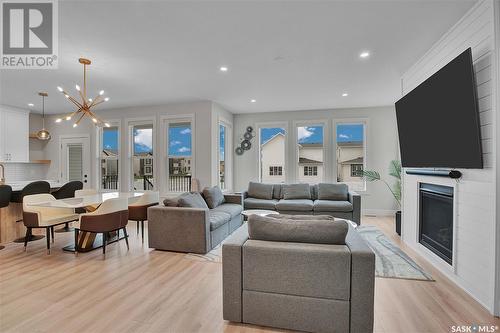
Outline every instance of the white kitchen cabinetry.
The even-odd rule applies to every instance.
[[[29,111],[0,106],[0,161],[5,162],[29,162]]]

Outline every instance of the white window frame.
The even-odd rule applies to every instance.
[[[156,124],[157,124],[156,117],[151,117],[129,118],[125,120],[127,132],[128,133],[127,138],[128,138],[127,143],[128,155],[127,153],[128,161],[127,183],[128,185],[129,191],[134,191],[133,186],[133,155],[134,151],[133,132],[133,126],[147,125],[152,124],[152,132],[153,154],[153,171],[155,182],[155,186],[154,190],[157,191],[158,184],[162,183],[161,182],[161,178],[159,175],[157,164],[157,153],[158,147],[157,143]],[[137,192],[141,192],[138,189]]]
[[[254,128],[255,136],[257,136],[257,149],[255,149],[255,158],[257,167],[258,177],[258,181],[262,182],[261,156],[261,139],[260,130],[264,128],[283,128],[285,131],[285,146],[283,171],[285,172],[285,182],[288,183],[292,182],[291,174],[289,171],[289,139],[290,135],[288,122],[256,122]]]
[[[334,144],[332,151],[333,159],[333,163],[332,168],[333,174],[332,176],[333,182],[337,182],[337,176],[338,172],[337,167],[337,156],[336,152],[337,148],[337,125],[341,124],[344,125],[351,125],[364,124],[364,129],[363,133],[364,143],[363,170],[368,170],[369,160],[368,161],[369,133],[369,118],[340,118],[338,119],[333,119],[333,134],[332,136]],[[364,185],[364,189],[362,190],[357,189],[355,192],[363,194],[369,194],[366,180],[363,179]]]
[[[220,186],[220,127],[221,125],[225,127],[225,148],[224,146],[225,168],[224,172],[225,180],[225,187],[222,192],[232,192],[233,182],[232,180],[233,176],[233,161],[232,159],[233,155],[232,153],[233,147],[232,143],[233,139],[233,126],[232,122],[220,116],[217,123],[217,153],[216,151],[217,159],[216,157],[217,165],[216,169],[217,175],[217,185]]]
[[[298,127],[303,127],[305,126],[310,127],[319,126],[323,127],[323,174],[322,178],[319,182],[326,182],[331,180],[329,175],[330,173],[326,171],[331,170],[331,158],[329,158],[330,154],[328,152],[330,151],[329,128],[329,121],[326,119],[314,119],[310,120],[301,120],[293,122],[294,131],[292,140],[295,145],[293,160],[294,158],[293,168],[292,166],[294,177],[293,182],[298,182],[300,178],[299,156],[298,139]]]
[[[182,115],[161,115],[160,118],[160,150],[161,159],[160,161],[161,179],[164,179],[159,186],[159,190],[162,196],[179,193],[180,192],[173,192],[169,191],[169,164],[168,160],[169,148],[169,137],[168,130],[171,123],[187,122],[191,123],[191,172],[192,182],[196,175],[196,153],[195,149],[196,143],[196,139],[195,135],[196,133],[195,114],[184,114]]]
[[[96,156],[96,168],[95,170],[97,177],[95,184],[96,184],[96,189],[101,192],[107,192],[120,191],[121,187],[122,169],[122,153],[121,155],[122,148],[122,144],[121,140],[122,136],[122,128],[120,119],[112,119],[107,121],[111,127],[118,127],[118,150],[117,148],[118,155],[117,159],[118,163],[118,171],[117,190],[106,190],[102,188],[102,181],[101,158],[101,151],[103,147],[103,131],[104,127],[96,127]]]

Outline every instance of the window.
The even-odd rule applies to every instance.
[[[103,127],[100,132],[101,136],[100,145],[100,155],[99,159],[100,163],[100,190],[119,190],[119,126],[112,126],[110,127]]]
[[[222,190],[226,189],[226,184],[225,180],[226,176],[225,158],[226,146],[226,128],[223,124],[219,124],[219,159],[218,157],[219,163],[218,167],[219,171],[219,185]]]
[[[132,188],[139,191],[146,190],[152,190],[155,188],[154,167],[154,142],[153,123],[148,124],[139,124],[131,126],[132,140],[132,166],[131,164],[132,172]]]
[[[282,176],[283,174],[283,167],[281,166],[270,166],[269,169],[269,176]]]
[[[363,168],[363,164],[351,164],[351,177],[361,177],[364,175],[362,174]]]
[[[306,176],[317,176],[318,174],[318,167],[316,166],[304,166],[304,171],[303,175]]]
[[[360,122],[347,123],[336,123],[336,143],[337,182],[346,183],[350,189],[361,191],[365,191],[365,181],[362,177],[361,173],[366,167],[365,156],[366,152],[365,135],[365,123]]]
[[[191,162],[193,157],[192,150],[192,126],[191,121],[186,121],[179,120],[175,121],[167,122],[167,147],[168,171],[168,192],[186,192],[191,190],[192,173],[191,166]]]
[[[298,181],[302,183],[319,183],[323,180],[324,176],[324,125],[309,125],[307,126],[297,126],[297,131]]]
[[[285,128],[281,127],[259,127],[260,161],[260,176],[261,182],[284,183],[285,181],[285,157],[286,135]],[[274,167],[279,168],[279,170],[274,168]]]

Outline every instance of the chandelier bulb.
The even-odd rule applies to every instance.
[[[71,116],[67,116],[66,119],[67,121],[71,120]]]
[[[63,120],[61,118],[57,118],[55,121],[57,123],[59,123]]]
[[[104,94],[104,90],[102,90],[99,92],[99,96],[100,94],[101,96]]]
[[[107,127],[110,127],[110,124],[109,123],[105,123],[106,128]]]
[[[110,100],[109,96],[108,98],[107,96],[104,100],[105,102],[106,100],[106,102]]]
[[[75,122],[73,125],[73,128],[76,128],[78,126]]]
[[[79,91],[81,90],[79,85],[75,85],[76,90]]]
[[[63,92],[63,88],[59,86],[56,88],[61,92]]]

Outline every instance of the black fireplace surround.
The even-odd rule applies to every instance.
[[[438,256],[451,265],[453,257],[453,188],[451,187],[424,183],[420,183],[419,191],[420,203],[419,226],[419,242]]]

